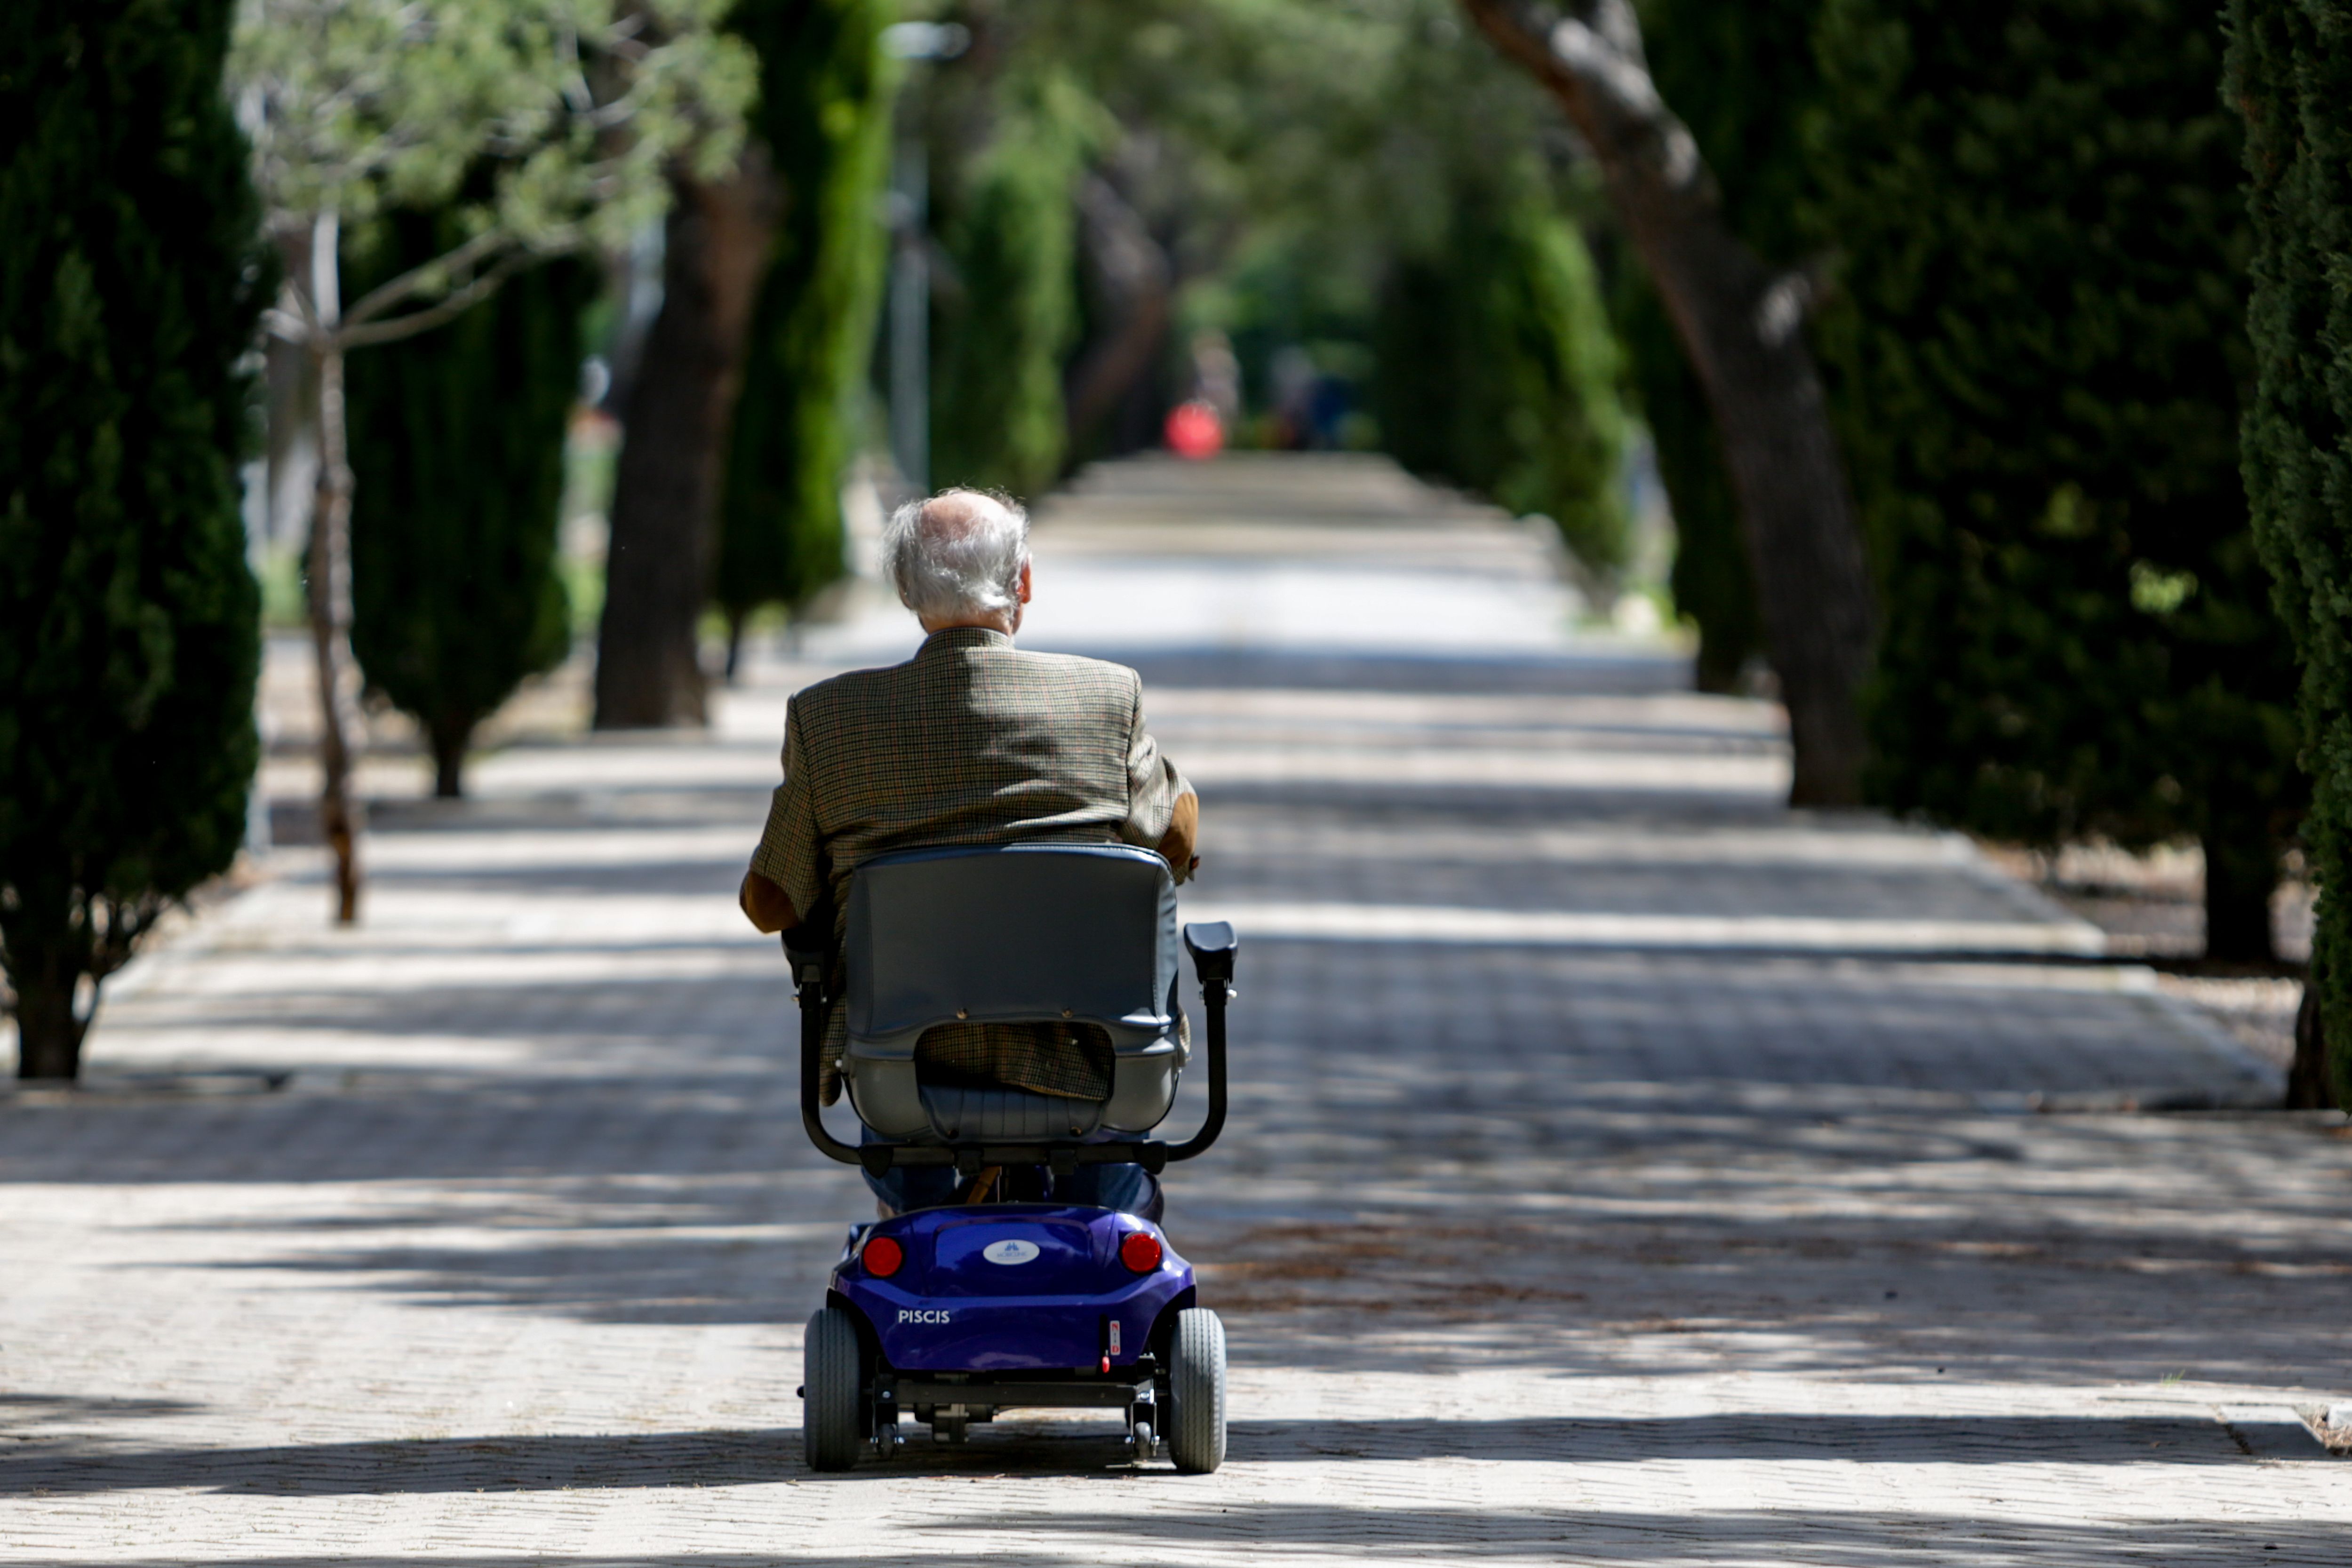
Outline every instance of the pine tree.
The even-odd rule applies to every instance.
[[[756,66],[750,50],[718,28],[733,0],[240,0],[228,64],[227,93],[254,139],[252,172],[285,265],[283,307],[264,315],[270,335],[302,352],[320,462],[307,565],[308,607],[320,708],[320,829],[333,858],[335,921],[350,925],[360,915],[362,808],[351,787],[355,715],[348,707],[351,473],[344,371],[349,355],[434,329],[493,294],[509,277],[555,255],[625,246],[668,208],[674,192],[709,191],[735,162]],[[612,558],[621,563],[633,499],[668,489],[690,503],[667,508],[684,549],[647,549],[607,576],[605,630],[598,664],[598,722],[605,722],[615,671],[640,672],[657,706],[680,685],[700,696],[690,637],[707,587],[702,545],[713,442],[665,439],[640,428],[624,449],[613,509]],[[341,229],[399,209],[448,210],[458,245],[348,299],[341,281]],[[639,392],[662,381],[647,370],[692,330],[677,324],[704,313],[673,277],[637,372]],[[724,353],[690,356],[667,404],[692,426],[723,379]],[[671,263],[698,248],[677,242],[695,224],[671,222]],[[661,570],[680,554],[694,564],[680,573]]]
[[[229,864],[242,839],[257,747],[252,714],[259,656],[257,590],[245,561],[235,462],[247,434],[247,380],[240,370],[272,279],[246,172],[247,149],[220,91],[230,0],[31,0],[18,10],[0,86],[0,955],[18,1029],[21,1077],[76,1078],[100,981],[125,963],[163,910]]]
[[[1466,177],[1458,184],[1450,222],[1433,247],[1399,259],[1382,294],[1378,329],[1375,398],[1385,446],[1406,466],[1485,495],[1513,512],[1549,515],[1580,561],[1601,574],[1623,567],[1629,543],[1618,483],[1625,428],[1618,393],[1619,355],[1602,305],[1592,260],[1576,227],[1557,211],[1548,183],[1524,165],[1500,177]]]
[[[554,666],[569,649],[569,605],[556,568],[566,425],[576,394],[583,346],[582,318],[597,287],[593,267],[566,256],[518,274],[486,302],[431,330],[355,355],[346,370],[351,458],[356,483],[351,517],[354,654],[370,683],[418,722],[434,757],[436,796],[460,795],[463,764],[474,730],[527,676]],[[356,250],[349,269],[355,292],[447,250],[457,241],[446,214],[396,213]]]
[[[2240,131],[2220,99],[2219,20],[2193,0],[2016,0],[1958,9],[1923,0],[1827,0],[1820,37],[1828,114],[1821,139],[1822,230],[1845,255],[1842,302],[1820,323],[1854,478],[1884,575],[1887,619],[1873,712],[1873,792],[1882,804],[2037,844],[2102,834],[2129,846],[2194,834],[2206,850],[2208,954],[2268,958],[2268,899],[2301,803],[2294,757],[2291,656],[2252,545],[2238,469],[2237,407],[2249,366],[2242,323],[2243,211],[2236,192]]]
[[[749,0],[737,9],[734,26],[760,55],[761,93],[751,124],[765,144],[783,196],[775,251],[755,306],[743,381],[733,420],[721,505],[713,591],[738,632],[746,614],[765,602],[798,608],[844,570],[840,486],[858,421],[885,250],[878,209],[886,170],[893,82],[879,51],[879,32],[896,8],[885,0]]]
[[[2321,895],[2306,1013],[2323,1024],[2316,1036],[2333,1043],[2334,1103],[2352,1106],[2352,296],[2343,281],[2352,276],[2352,5],[2341,0],[2231,0],[2229,96],[2243,117],[2252,246],[2249,324],[2257,376],[2243,423],[2243,470],[2257,541],[2275,582],[2274,601],[2301,653],[2302,762],[2313,778],[2313,802],[2305,834]],[[2306,1104],[2325,1103],[2316,1061],[2303,1062],[2291,1093]]]

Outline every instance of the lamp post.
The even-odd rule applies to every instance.
[[[894,239],[889,285],[889,420],[893,457],[905,482],[917,497],[929,492],[929,352],[928,163],[923,138],[903,114],[894,155],[888,215]],[[918,62],[951,60],[963,53],[971,39],[967,29],[957,24],[903,22],[886,27],[880,37],[885,52],[896,58]]]

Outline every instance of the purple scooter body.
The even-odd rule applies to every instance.
[[[1192,1299],[1194,1271],[1150,1222],[1106,1208],[1041,1204],[982,1204],[918,1210],[857,1228],[832,1274],[834,1294],[864,1317],[885,1364],[901,1374],[1080,1375],[1131,1383],[1166,1312]],[[877,1278],[863,1265],[863,1250],[877,1237],[903,1248],[903,1262],[889,1278]],[[1121,1242],[1139,1232],[1160,1244],[1157,1266],[1139,1275],[1120,1259]]]

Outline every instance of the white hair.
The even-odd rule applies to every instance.
[[[1027,515],[1018,503],[1003,495],[966,489],[952,489],[899,507],[886,522],[881,539],[882,564],[905,604],[921,617],[935,620],[1011,612],[1017,604],[1020,575],[1029,561]]]

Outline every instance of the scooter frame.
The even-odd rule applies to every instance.
[[[804,1400],[816,1396],[820,1364],[841,1369],[825,1385],[848,1396],[845,1339],[821,1354],[814,1351],[820,1322],[848,1321],[859,1341],[856,1405],[876,1452],[887,1458],[898,1440],[898,1411],[910,1408],[941,1440],[961,1440],[971,1420],[988,1421],[1004,1406],[1124,1408],[1132,1454],[1139,1460],[1155,1458],[1164,1441],[1181,1469],[1214,1469],[1224,1451],[1223,1330],[1213,1312],[1196,1310],[1192,1267],[1172,1251],[1154,1224],[1108,1211],[1013,1203],[921,1210],[898,1219],[854,1227],[827,1293],[827,1308],[811,1322],[810,1380],[801,1391]],[[990,1372],[901,1370],[886,1353],[887,1335],[874,1319],[887,1284],[866,1277],[860,1265],[863,1246],[877,1232],[930,1228],[956,1211],[973,1220],[1109,1226],[1100,1239],[1112,1247],[1128,1228],[1150,1232],[1161,1260],[1146,1279],[1120,1279],[1118,1290],[1059,1295],[1053,1306],[1100,1316],[1099,1368]],[[1076,1140],[845,1143],[824,1127],[820,1113],[821,1064],[832,994],[830,946],[794,944],[795,934],[830,934],[830,922],[811,922],[784,936],[802,1015],[801,1096],[803,1126],[812,1143],[829,1158],[878,1176],[893,1168],[951,1166],[967,1180],[988,1166],[1043,1166],[1060,1177],[1087,1164],[1133,1163],[1157,1175],[1169,1162],[1196,1157],[1216,1143],[1227,1116],[1225,1008],[1233,998],[1237,937],[1223,921],[1188,924],[1181,932],[1202,990],[1208,1104],[1202,1126],[1181,1144],[1145,1138],[1097,1143]],[[854,1452],[835,1423],[819,1449],[812,1408],[803,1418],[814,1467],[845,1469]],[[1118,1322],[1139,1312],[1136,1334],[1122,1350]],[[1188,1401],[1213,1414],[1186,1417]]]

